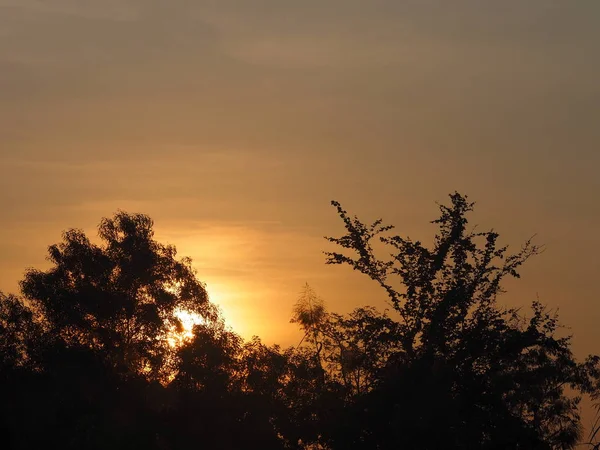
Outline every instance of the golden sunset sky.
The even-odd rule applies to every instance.
[[[14,292],[26,267],[46,268],[46,247],[59,241],[62,229],[82,228],[93,235],[100,219],[120,209],[146,213],[155,220],[158,240],[176,245],[181,255],[193,257],[199,275],[235,330],[247,337],[257,334],[270,343],[294,344],[299,333],[289,322],[292,306],[306,281],[324,298],[330,310],[345,312],[365,303],[385,307],[382,293],[350,268],[324,266],[325,235],[341,235],[344,228],[328,201],[338,199],[348,211],[367,221],[381,217],[403,234],[428,242],[436,229],[427,222],[437,217],[436,201],[443,202],[456,189],[479,203],[472,220],[482,228],[494,228],[515,250],[534,233],[547,250],[524,267],[522,280],[510,284],[503,300],[509,305],[525,304],[536,298],[559,310],[564,324],[571,326],[577,353],[600,352],[600,175],[600,0],[214,0],[0,0],[0,290]]]

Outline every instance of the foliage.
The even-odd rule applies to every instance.
[[[518,310],[501,308],[496,301],[502,291],[501,282],[507,277],[519,277],[518,268],[541,249],[528,240],[518,253],[507,254],[507,247],[497,245],[498,235],[495,231],[479,232],[467,230],[467,215],[474,207],[465,197],[456,193],[450,196],[451,206],[440,205],[441,217],[432,222],[440,227],[431,249],[409,238],[385,235],[394,227],[383,225],[380,219],[369,226],[349,216],[339,203],[333,202],[348,232],[343,237],[327,239],[349,253],[331,252],[326,253],[328,264],[345,264],[370,277],[384,289],[400,318],[394,331],[397,351],[388,358],[385,369],[379,372],[375,385],[366,396],[355,401],[366,413],[345,432],[344,441],[349,445],[348,434],[353,435],[352,448],[382,448],[392,444],[412,448],[438,448],[449,445],[460,448],[572,448],[581,436],[577,396],[570,396],[565,388],[586,392],[589,386],[590,364],[577,364],[570,351],[570,337],[558,337],[558,319],[537,302],[533,302],[531,317],[525,318]],[[375,257],[372,241],[377,238],[392,250],[391,259],[382,260]],[[424,442],[422,436],[429,436],[430,442]]]
[[[474,209],[464,196],[452,194],[450,206],[440,205],[439,231],[430,248],[417,241],[389,234],[393,228],[378,221],[368,227],[334,203],[347,234],[329,240],[339,251],[327,253],[327,263],[348,265],[374,280],[386,292],[393,310],[381,312],[368,305],[343,315],[328,311],[322,298],[306,283],[293,310],[291,322],[297,324],[305,335],[295,349],[264,345],[257,337],[247,342],[227,327],[186,258],[176,259],[176,248],[156,242],[150,217],[122,212],[100,222],[98,245],[78,229],[65,232],[63,242],[49,247],[49,270],[28,269],[21,284],[23,297],[0,294],[0,426],[3,448],[123,449],[127,448],[170,449],[202,447],[214,449],[441,449],[572,449],[581,436],[578,399],[585,393],[599,399],[600,358],[594,356],[577,363],[555,314],[536,301],[529,312],[501,307],[497,302],[505,277],[519,277],[518,268],[542,249],[529,241],[514,255],[498,244],[498,233],[468,231],[467,215]],[[183,311],[198,318],[191,337],[185,337],[179,315]],[[374,250],[376,240],[393,251],[391,259],[378,259]]]
[[[185,310],[210,320],[216,320],[216,310],[209,302],[205,287],[196,278],[189,259],[177,260],[175,247],[160,244],[153,239],[152,219],[140,214],[130,215],[120,212],[110,219],[103,219],[98,230],[103,246],[94,245],[81,230],[70,230],[64,233],[64,242],[49,247],[49,259],[53,266],[47,272],[29,268],[21,284],[23,294],[42,316],[49,332],[58,337],[68,346],[89,348],[100,353],[123,374],[145,373],[153,379],[161,378],[171,350],[168,341],[170,330],[182,326],[176,314],[178,310]]]

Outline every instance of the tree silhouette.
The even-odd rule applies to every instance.
[[[99,352],[123,374],[144,374],[153,379],[163,378],[170,369],[167,364],[171,351],[167,338],[173,329],[182,328],[176,312],[183,309],[210,320],[216,320],[216,311],[209,301],[204,285],[197,281],[189,259],[177,260],[175,247],[160,244],[153,239],[152,220],[144,215],[119,212],[113,218],[101,220],[98,234],[104,245],[94,245],[81,230],[70,230],[64,233],[64,242],[49,247],[49,260],[54,264],[48,271],[28,270],[21,284],[25,297],[41,314],[48,329],[68,346],[81,346]]]
[[[80,230],[65,231],[63,242],[49,247],[50,270],[28,269],[21,284],[24,298],[0,295],[0,377],[3,402],[0,411],[5,448],[25,449],[45,447],[73,449],[138,448],[161,449],[203,446],[216,449],[238,449],[247,446],[274,449],[284,449],[285,438],[274,425],[276,419],[283,430],[297,429],[285,420],[289,401],[278,400],[271,392],[277,385],[271,375],[264,378],[269,384],[256,391],[256,370],[245,370],[250,353],[240,337],[226,327],[217,307],[210,303],[204,284],[197,280],[189,259],[177,260],[175,247],[154,241],[152,220],[144,215],[119,212],[112,218],[102,220],[99,227],[100,244],[95,244]],[[202,319],[194,329],[192,339],[176,340],[173,335],[184,330],[178,315],[182,310]],[[281,359],[285,374],[290,372],[287,356],[271,349],[272,358],[265,361],[269,365]],[[275,374],[279,369],[269,366],[263,370]]]
[[[327,263],[348,265],[373,279],[385,290],[393,307],[400,316],[395,333],[398,351],[390,356],[373,389],[366,396],[357,400],[339,442],[353,448],[385,448],[396,445],[411,448],[572,448],[581,436],[577,397],[569,396],[565,386],[584,392],[589,388],[590,364],[578,364],[571,353],[569,337],[557,337],[558,319],[537,302],[533,303],[530,317],[526,318],[517,310],[498,307],[496,300],[502,290],[501,283],[507,277],[519,277],[518,268],[541,249],[528,240],[516,254],[507,254],[507,247],[497,247],[498,234],[493,231],[481,232],[469,231],[467,217],[475,205],[456,192],[450,196],[451,206],[440,205],[441,217],[433,222],[440,227],[431,249],[409,238],[385,235],[394,227],[382,225],[381,219],[368,226],[355,217],[351,218],[338,202],[333,202],[348,232],[340,238],[326,238],[349,253],[327,252]],[[392,258],[384,261],[376,257],[372,245],[375,238],[392,249]]]
[[[30,367],[35,363],[35,356],[30,353],[35,346],[32,340],[40,335],[39,325],[34,320],[34,315],[30,309],[25,305],[21,299],[13,295],[6,295],[0,291],[0,367],[5,370],[1,372],[5,374],[12,369],[24,369]]]
[[[577,363],[555,314],[535,300],[528,312],[502,307],[496,302],[505,277],[519,277],[518,268],[541,249],[529,241],[514,255],[497,245],[498,233],[468,231],[467,215],[474,209],[464,196],[452,194],[450,206],[440,205],[439,231],[431,248],[403,237],[390,235],[391,228],[379,220],[369,227],[334,203],[347,231],[341,238],[327,238],[341,250],[327,253],[327,264],[346,264],[370,277],[386,291],[394,313],[365,306],[343,315],[327,311],[323,300],[306,283],[290,319],[305,332],[299,345],[287,349],[263,344],[258,337],[246,342],[227,326],[186,258],[177,260],[175,248],[154,241],[152,220],[145,215],[120,212],[99,224],[99,244],[94,243],[80,230],[67,230],[61,243],[49,247],[49,270],[28,269],[21,284],[23,297],[0,294],[0,446],[11,449],[55,448],[74,449],[183,449],[201,447],[226,450],[257,448],[268,450],[345,449],[571,449],[580,438],[579,395],[588,394],[600,399],[600,358],[594,356]],[[190,337],[175,339],[183,330],[179,316],[182,310],[199,318]],[[371,244],[376,238],[393,250],[391,259],[378,259]],[[592,430],[589,446],[597,448],[597,430]]]
[[[291,323],[298,323],[300,327],[305,333],[299,345],[305,340],[311,343],[314,349],[314,354],[315,364],[319,369],[321,373],[321,383],[325,383],[321,354],[323,348],[322,335],[322,325],[326,319],[327,314],[325,308],[323,300],[317,296],[314,290],[306,283],[297,302],[294,307]]]

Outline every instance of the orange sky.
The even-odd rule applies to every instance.
[[[108,0],[101,2],[0,0],[0,289],[14,291],[25,267],[44,267],[45,250],[68,227],[79,227],[94,233],[95,224],[118,209],[149,214],[156,222],[157,239],[177,245],[180,254],[193,257],[200,275],[236,330],[248,337],[256,333],[269,342],[294,343],[298,335],[288,318],[301,286],[307,281],[324,297],[330,309],[343,312],[365,303],[383,305],[379,291],[349,269],[323,265],[324,235],[339,235],[343,229],[328,201],[336,199],[366,221],[381,217],[412,237],[426,240],[435,230],[427,222],[437,216],[435,201],[445,201],[447,193],[458,189],[479,202],[474,222],[498,230],[506,243],[517,245],[535,232],[548,250],[525,267],[523,280],[511,286],[505,300],[513,305],[536,298],[560,309],[563,322],[572,327],[578,353],[600,352],[599,268],[600,168],[600,1],[589,1],[369,0],[231,0],[208,1]]]

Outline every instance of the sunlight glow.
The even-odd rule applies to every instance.
[[[183,310],[178,310],[175,314],[182,323],[183,328],[183,332],[186,337],[193,337],[193,326],[205,323],[205,320],[201,317],[198,314]]]
[[[174,347],[180,346],[194,337],[193,330],[194,326],[205,323],[205,320],[197,314],[183,310],[177,310],[174,315],[180,320],[182,327],[181,331],[179,331],[174,328],[167,339],[170,345]]]
[[[230,285],[226,285],[214,282],[210,282],[207,286],[207,290],[209,295],[209,300],[218,307],[227,326],[235,330],[239,331],[238,328],[241,324],[236,321],[233,313],[232,312],[232,303],[234,303],[233,297],[234,298],[236,289],[233,287],[231,282]]]
[[[178,325],[173,324],[171,330],[167,339],[169,344],[174,347],[178,347],[191,340],[194,336],[193,330],[194,326],[204,324],[206,323],[205,319],[195,313],[182,309],[177,309],[174,314],[177,319],[181,322],[181,327],[178,331]],[[224,297],[225,297],[220,289],[215,289],[213,285],[208,291],[210,301],[219,307],[223,314],[222,303]],[[179,286],[171,286],[166,288],[171,293],[178,294],[179,290]],[[228,319],[226,321],[230,327],[231,325]]]

